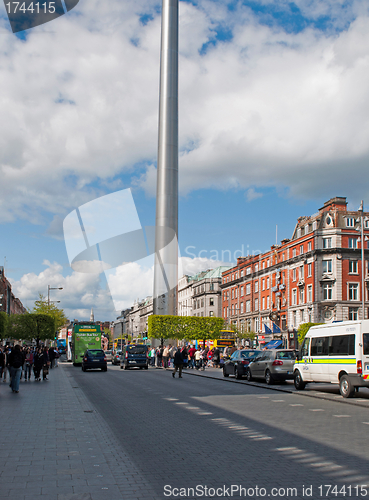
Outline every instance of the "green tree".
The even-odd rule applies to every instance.
[[[15,315],[11,315],[8,320],[7,333],[8,338],[27,340],[31,341],[36,340],[38,346],[41,339],[43,341],[53,339],[55,334],[55,322],[52,316],[46,314],[26,313],[27,314]]]
[[[65,315],[63,310],[58,308],[55,304],[51,303],[49,304],[45,297],[41,294],[39,294],[39,299],[35,301],[34,307],[31,312],[38,314],[45,314],[50,316],[54,319],[55,327],[55,331],[56,331],[63,327],[68,321],[67,317]],[[54,338],[54,334],[53,336],[50,338]]]
[[[316,325],[323,324],[321,323],[313,323],[309,322],[311,323],[301,323],[298,329],[298,344],[301,345],[307,333],[311,327]]]
[[[0,314],[0,340],[6,338],[7,327],[8,319],[8,315],[3,311],[1,311]]]

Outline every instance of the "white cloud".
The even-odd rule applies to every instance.
[[[180,179],[182,192],[207,187],[222,189],[239,186],[247,190],[268,186],[288,186],[292,195],[305,197],[322,196],[328,184],[334,192],[344,188],[346,196],[364,195],[365,187],[356,181],[365,175],[369,158],[369,101],[366,85],[369,76],[368,39],[369,20],[364,1],[356,1],[351,8],[341,8],[342,2],[324,1],[297,2],[303,13],[314,18],[330,15],[335,26],[342,27],[358,16],[346,31],[323,33],[312,28],[296,34],[259,24],[249,8],[240,5],[232,13],[224,3],[204,0],[196,6],[180,2]],[[70,14],[29,32],[26,42],[2,31],[0,89],[3,97],[0,103],[0,172],[2,184],[1,214],[3,222],[23,218],[35,223],[43,222],[43,211],[63,217],[70,209],[105,193],[116,175],[131,171],[135,164],[149,164],[147,172],[134,181],[152,195],[154,191],[157,135],[160,17],[146,0],[131,2],[92,0],[80,3]],[[201,47],[214,40],[218,24],[233,32],[233,40],[209,45],[205,54],[200,55]],[[143,13],[151,13],[153,19],[144,25],[138,20]],[[50,232],[57,231],[60,224],[56,218]],[[101,178],[100,188],[90,184]]]

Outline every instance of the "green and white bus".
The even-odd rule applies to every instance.
[[[79,322],[73,324],[71,351],[72,349],[72,360],[74,366],[80,366],[82,363],[82,359],[84,354],[87,349],[101,349],[101,330],[100,325],[90,322]]]

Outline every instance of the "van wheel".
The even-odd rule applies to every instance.
[[[299,390],[303,390],[305,387],[306,383],[304,382],[303,381],[300,373],[297,369],[294,374],[294,384],[296,389]]]
[[[345,398],[351,398],[355,392],[355,388],[350,381],[349,377],[347,375],[343,375],[340,380],[339,386],[341,395]]]
[[[268,368],[265,373],[265,380],[268,385],[272,385],[274,381],[270,371],[269,370]]]

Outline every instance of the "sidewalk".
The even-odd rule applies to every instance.
[[[152,500],[153,496],[147,483],[132,461],[114,441],[104,420],[91,407],[81,390],[77,387],[69,371],[71,366],[59,364],[59,368],[50,369],[49,382],[27,382],[21,381],[19,394],[12,393],[8,384],[0,381],[0,415],[2,427],[0,446],[0,500],[34,500],[38,498],[46,500]]]

